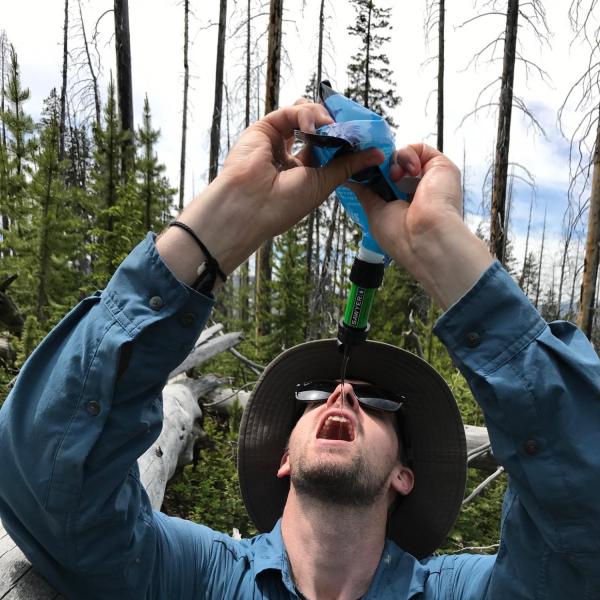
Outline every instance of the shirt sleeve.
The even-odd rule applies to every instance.
[[[166,520],[158,522],[138,477],[137,458],[158,438],[162,424],[162,389],[171,370],[187,356],[208,317],[213,301],[179,282],[162,261],[150,233],[121,265],[104,291],[84,300],[60,322],[25,363],[15,387],[0,411],[0,513],[4,526],[35,566],[68,598],[144,598],[164,586],[158,581],[162,568],[156,563],[166,561],[173,575],[189,561],[201,569],[212,535],[207,528],[195,528],[193,537],[178,535],[178,528]]]
[[[589,340],[569,322],[546,323],[499,263],[494,263],[482,276],[475,286],[440,318],[435,331],[448,348],[483,410],[495,456],[509,474],[509,490],[504,501],[500,548],[487,585],[478,584],[485,598],[535,599],[600,598],[600,578],[597,566],[600,559],[600,361]],[[459,597],[471,598],[468,584],[461,580],[456,583],[465,593]]]

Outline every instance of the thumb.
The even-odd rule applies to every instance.
[[[370,148],[363,151],[338,157],[322,168],[318,170],[320,176],[319,185],[321,188],[319,191],[319,197],[325,197],[332,193],[335,188],[345,183],[354,174],[366,168],[378,165],[384,162],[385,158],[384,154],[376,148]]]
[[[356,183],[348,183],[346,185],[357,197],[365,212],[370,223],[374,219],[378,212],[384,209],[387,203],[377,194],[368,187],[364,185]]]

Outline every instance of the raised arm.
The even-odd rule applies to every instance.
[[[459,171],[448,159],[431,147],[420,144],[399,151],[393,177],[423,172],[423,179],[411,205],[399,202],[387,204],[367,191],[356,188],[366,209],[372,231],[384,249],[414,275],[446,312],[435,327],[483,409],[496,459],[509,471],[510,483],[504,505],[501,546],[495,563],[484,557],[438,557],[429,562],[432,572],[428,584],[432,590],[454,600],[546,598],[551,600],[600,597],[600,580],[597,567],[600,555],[600,361],[586,337],[570,323],[560,322],[547,325],[501,265],[493,260],[485,246],[462,222],[460,207],[461,197]]]
[[[206,257],[187,231],[170,227],[156,242],[151,234],[123,262],[104,291],[83,301],[51,332],[23,367],[16,385],[0,411],[0,516],[6,529],[39,571],[68,598],[176,598],[209,596],[209,544],[213,531],[153,512],[139,480],[136,459],[157,439],[162,423],[161,391],[171,370],[184,359],[206,322],[213,300],[189,287]],[[179,216],[194,231],[227,274],[268,238],[292,225],[325,199],[329,192],[354,172],[381,161],[381,154],[373,151],[344,158],[320,171],[306,165],[306,155],[290,156],[294,128],[309,130],[329,120],[323,107],[304,103],[275,112],[248,129],[231,153],[220,176]]]

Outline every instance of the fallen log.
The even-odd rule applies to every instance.
[[[229,333],[195,347],[184,361],[169,374],[169,380],[177,375],[201,364],[216,355],[234,346],[240,342],[242,338],[241,332]]]

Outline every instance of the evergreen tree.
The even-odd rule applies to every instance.
[[[31,162],[35,145],[33,136],[34,128],[33,120],[24,110],[24,105],[30,97],[29,89],[22,87],[17,53],[11,44],[9,55],[9,60],[4,91],[4,111],[1,115],[3,135],[2,149],[0,153],[0,201],[3,216],[2,245],[4,254],[15,254],[20,246],[20,233],[29,213],[26,193],[28,184],[27,177],[31,169]]]
[[[277,237],[274,247],[275,253],[274,276],[271,289],[273,308],[271,319],[271,331],[269,335],[269,349],[272,357],[287,348],[291,347],[304,341],[304,331],[306,319],[306,308],[304,294],[304,289],[306,282],[305,240],[300,225]]]
[[[358,51],[351,58],[352,62],[348,66],[349,85],[345,92],[347,96],[385,117],[391,125],[395,125],[388,112],[400,104],[401,99],[395,92],[396,86],[392,78],[393,73],[389,66],[389,60],[387,54],[383,49],[384,45],[392,39],[385,33],[391,31],[390,18],[391,8],[379,8],[375,6],[374,0],[351,0],[356,12],[356,22],[348,28],[350,35],[358,37],[360,44]]]
[[[162,229],[170,218],[173,195],[176,190],[170,187],[168,180],[164,175],[166,169],[164,165],[159,163],[156,153],[155,147],[160,135],[160,130],[153,129],[149,102],[146,95],[144,102],[144,108],[141,128],[139,128],[137,137],[138,153],[136,164],[137,177],[140,190],[140,199],[144,207],[144,227],[146,231]]]
[[[93,208],[93,221],[95,226],[93,230],[89,250],[92,258],[93,280],[94,287],[103,287],[118,264],[117,256],[122,255],[121,249],[123,240],[119,237],[120,232],[115,232],[115,218],[119,217],[122,211],[119,205],[119,192],[122,188],[121,183],[121,150],[124,137],[118,118],[114,83],[111,77],[108,88],[107,100],[104,110],[104,126],[94,130],[95,144],[91,174],[90,191],[90,204]],[[142,228],[141,211],[130,216],[130,226],[139,232]],[[126,182],[126,187],[130,190],[132,182]]]

